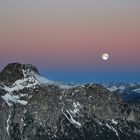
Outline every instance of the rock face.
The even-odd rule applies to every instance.
[[[0,140],[140,140],[140,108],[138,104],[124,102],[119,95],[114,92],[113,93],[103,86],[98,84],[90,84],[75,86],[67,86],[51,81],[40,76],[38,70],[34,66],[30,65],[24,65],[17,63],[7,65],[4,69],[0,74]]]
[[[24,74],[23,71],[27,71],[29,72],[33,71],[37,73],[38,75],[39,73],[36,67],[29,64],[25,65],[24,63],[23,65],[19,63],[13,63],[8,65],[2,70],[2,72],[0,74],[0,78],[1,82],[5,84],[6,85],[10,85],[16,81],[17,80],[24,78]]]

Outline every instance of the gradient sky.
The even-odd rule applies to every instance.
[[[1,67],[9,63],[13,62],[30,63],[36,65],[40,70],[42,74],[54,80],[82,82],[90,82],[94,81],[101,82],[108,82],[112,81],[121,82],[131,82],[136,81],[140,82],[140,0],[26,0],[22,1],[16,0],[1,0],[0,3],[0,63]],[[103,61],[100,56],[105,52],[109,53],[110,57],[108,61]]]

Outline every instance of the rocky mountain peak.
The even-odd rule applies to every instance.
[[[19,79],[23,79],[25,76],[26,75],[32,72],[35,73],[39,74],[39,73],[36,67],[30,64],[22,64],[15,62],[17,63],[11,63],[6,66],[2,71],[0,74],[0,81],[6,85],[12,85],[15,81]]]
[[[52,81],[41,76],[35,66],[27,64],[13,63],[6,66],[0,74],[0,140],[80,140],[136,140],[140,140],[140,106],[134,103],[126,102],[123,100],[118,92],[110,90],[110,88],[96,83],[90,84],[67,86],[69,85],[63,85],[54,81]],[[139,93],[139,87],[136,87],[136,89],[131,89]],[[114,90],[114,84],[113,87]]]

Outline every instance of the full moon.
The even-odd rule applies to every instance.
[[[104,60],[108,60],[109,56],[107,53],[103,53],[105,54],[102,54],[102,59]]]

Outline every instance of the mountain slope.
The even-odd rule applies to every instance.
[[[140,105],[140,83],[109,83],[111,84],[104,85],[109,91],[113,92],[117,92],[122,97],[124,101],[129,102],[139,103]]]
[[[35,66],[16,63],[14,63],[6,66],[0,74],[0,127],[0,140],[59,140],[67,139],[78,140],[113,140],[140,140],[140,110],[139,106],[132,103],[128,103],[124,102],[118,94],[110,92],[108,89],[101,85],[97,84],[89,84],[69,87],[41,77],[38,71]]]

